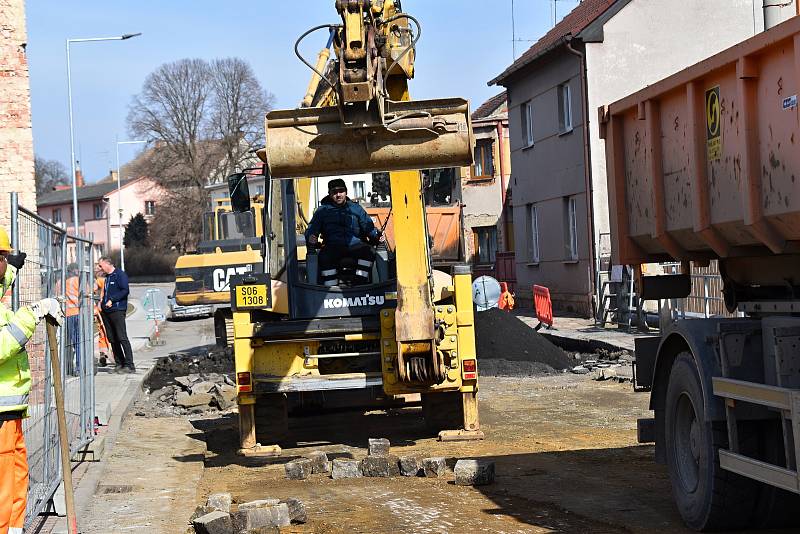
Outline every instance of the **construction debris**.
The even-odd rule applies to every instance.
[[[330,461],[329,461],[326,453],[321,451],[313,451],[304,457],[312,462],[312,474],[330,473]]]
[[[442,457],[432,457],[430,458],[426,458],[422,460],[422,464],[424,471],[425,477],[440,477],[445,475],[447,472],[446,458]]]
[[[207,500],[207,506],[223,512],[229,513],[231,509],[232,497],[230,493],[216,493],[210,495]]]
[[[495,462],[487,460],[463,459],[457,461],[454,468],[455,480],[455,485],[470,486],[490,485],[494,480],[495,474]]]
[[[286,478],[292,480],[305,480],[313,473],[314,461],[307,458],[300,459],[288,462],[285,465]]]
[[[158,360],[145,384],[145,392],[147,397],[136,403],[136,413],[151,417],[168,417],[201,414],[232,410],[236,404],[236,390],[234,378],[233,360],[231,352],[210,347],[199,347],[191,351],[174,353]]]
[[[348,458],[337,458],[332,461],[331,478],[336,479],[353,478],[362,477],[361,467],[361,463],[359,460]]]
[[[240,508],[235,512],[230,515],[232,521],[234,533],[267,527],[282,527],[291,525],[288,505],[285,502],[275,505],[262,506],[254,508]]]
[[[194,529],[197,534],[230,534],[233,528],[230,514],[222,511],[214,511],[195,519],[192,523]]]
[[[307,512],[304,503],[297,499],[291,498],[284,501],[283,502],[287,505],[291,522],[296,524],[300,523],[301,524],[307,522]]]
[[[370,438],[368,441],[368,456],[386,456],[389,454],[390,444],[390,440],[383,438]]]
[[[408,477],[414,477],[424,475],[424,472],[420,461],[417,457],[411,456],[403,456],[399,458],[399,462],[400,475]]]
[[[361,462],[361,471],[363,476],[368,477],[390,477],[389,456],[366,456]]]

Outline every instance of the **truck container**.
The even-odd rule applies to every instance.
[[[656,280],[637,275],[642,298],[678,299],[688,295],[690,266],[718,259],[726,307],[739,317],[677,320],[662,325],[660,336],[636,339],[635,388],[649,392],[654,418],[638,421],[641,442],[655,442],[655,458],[668,466],[674,500],[686,524],[697,530],[797,525],[800,484],[797,462],[800,457],[800,118],[797,99],[800,92],[800,16],[794,18],[599,110],[599,121],[606,148],[613,263],[637,266],[648,262],[682,261],[684,275]]]

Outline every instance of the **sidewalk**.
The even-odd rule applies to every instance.
[[[158,324],[160,335],[167,343],[163,346],[150,347],[149,340],[155,334],[156,324],[152,319],[147,319],[147,314],[138,298],[143,288],[132,287],[132,296],[129,300],[136,310],[126,320],[127,331],[134,354],[135,374],[112,374],[113,358],[106,367],[98,367],[95,377],[95,410],[100,426],[92,443],[73,460],[73,482],[75,486],[76,513],[80,519],[91,504],[97,484],[102,481],[107,457],[110,453],[125,416],[157,360],[174,352],[213,343],[213,329],[210,329],[211,335],[183,332],[181,326],[192,323],[179,323],[174,327],[165,321]],[[45,516],[34,522],[27,532],[43,534],[67,532],[65,517]],[[74,461],[81,458],[88,461]]]
[[[657,335],[657,330],[650,334],[637,332],[634,328],[630,333],[614,324],[604,328],[595,325],[594,320],[567,316],[562,317],[556,316],[552,330],[542,327],[539,332],[564,349],[585,352],[601,349],[613,351],[625,350],[633,352],[635,338]],[[531,327],[536,327],[539,323],[534,311],[522,309],[511,312]]]

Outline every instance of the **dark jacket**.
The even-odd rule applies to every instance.
[[[117,267],[114,271],[106,276],[101,308],[104,311],[127,311],[127,301],[129,293],[129,283],[127,274]],[[112,306],[107,308],[106,304],[110,299]]]
[[[321,202],[314,214],[305,233],[307,243],[310,235],[317,236],[321,234],[325,243],[333,245],[340,245],[351,246],[361,243],[365,239],[373,239],[378,236],[378,231],[374,226],[373,221],[362,207],[348,198],[342,206],[337,206],[330,197],[326,196]]]

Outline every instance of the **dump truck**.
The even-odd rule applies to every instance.
[[[789,20],[599,110],[599,121],[606,148],[613,263],[634,266],[652,262],[679,261],[683,274],[649,277],[637,273],[637,290],[644,299],[678,299],[690,294],[690,267],[718,260],[726,308],[732,316],[666,321],[659,336],[636,339],[634,388],[650,392],[650,407],[655,417],[638,421],[639,441],[655,443],[655,460],[667,464],[674,500],[686,524],[696,530],[797,525],[800,487],[800,241],[800,114],[800,16]]]
[[[318,83],[331,92],[324,105],[268,112],[265,119],[266,147],[258,152],[265,165],[265,202],[262,245],[263,272],[234,276],[231,280],[240,455],[280,455],[280,443],[288,433],[288,403],[301,397],[330,398],[337,392],[357,392],[377,388],[387,400],[418,394],[426,424],[444,440],[483,439],[478,416],[478,381],[470,268],[456,264],[448,274],[433,268],[421,169],[471,166],[475,142],[466,99],[410,100],[408,82],[414,75],[415,46],[422,33],[418,20],[401,10],[399,0],[338,0],[334,3],[340,22],[310,29],[298,41],[317,30],[327,29],[336,55],[325,66],[302,61],[315,72],[308,94],[318,94]],[[326,286],[320,279],[319,253],[306,245],[298,226],[298,193],[304,182],[295,177],[321,177],[374,172],[389,172],[391,212],[395,230],[386,250],[379,246],[368,266],[343,255],[335,269],[338,283]],[[237,213],[250,211],[245,175],[229,177],[232,206]],[[368,272],[368,283],[354,283],[350,275],[355,268]]]

